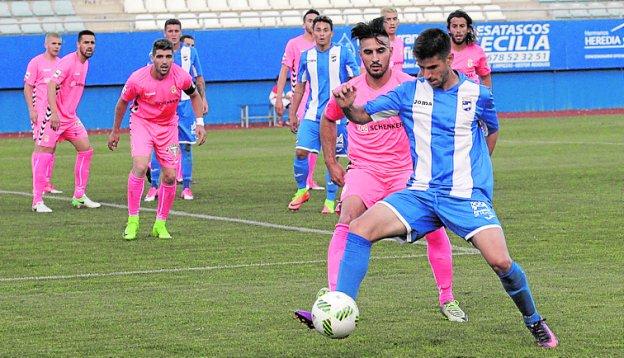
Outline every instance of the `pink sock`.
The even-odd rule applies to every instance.
[[[334,232],[328,248],[327,261],[327,266],[328,286],[330,291],[334,291],[336,287],[340,265],[344,253],[349,229],[349,225],[339,223],[336,224]]]
[[[131,171],[128,177],[127,187],[128,212],[129,216],[135,216],[139,214],[141,198],[143,193],[144,187],[145,178],[139,178],[134,175]]]
[[[450,301],[454,300],[452,289],[453,278],[452,251],[450,242],[444,227],[426,235],[428,259],[439,291],[439,301],[440,305]]]
[[[168,185],[163,182],[159,187],[157,215],[156,218],[160,220],[167,220],[169,213],[170,209],[172,208],[175,197],[176,191],[176,184]]]
[[[31,157],[32,172],[33,188],[33,205],[43,201],[43,194],[46,184],[46,174],[49,163],[52,159],[52,153],[34,152]]]
[[[308,155],[308,163],[309,167],[307,183],[308,187],[312,187],[312,183],[314,182],[314,173],[317,161],[318,155],[317,153],[310,152]]]
[[[81,198],[85,193],[89,178],[90,167],[93,154],[93,147],[88,150],[83,152],[77,152],[74,171],[75,179],[75,183],[74,198]]]
[[[52,183],[52,179],[51,181],[53,171],[55,164],[55,155],[56,154],[52,153],[51,159],[48,165],[46,172],[46,185],[51,187]]]

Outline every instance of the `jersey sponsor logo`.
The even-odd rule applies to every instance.
[[[400,129],[404,126],[402,122],[397,122],[395,123],[372,123],[368,125],[368,129],[372,131],[387,130],[391,130]]]
[[[415,99],[413,104],[417,105],[426,106],[431,106],[434,104],[430,101],[428,101],[419,99]]]
[[[480,201],[471,201],[470,203],[475,217],[483,217],[487,220],[491,220],[491,219],[495,218],[495,216],[490,208],[487,203]]]
[[[147,97],[148,97],[156,95],[156,94],[155,90],[154,92],[147,92],[143,94]]]

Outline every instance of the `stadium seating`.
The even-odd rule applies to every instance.
[[[467,11],[476,22],[530,19],[532,15],[539,14],[547,19],[594,18],[614,18],[624,17],[624,0],[595,1],[579,0],[72,0],[46,0],[0,1],[0,18],[7,18],[1,33],[36,33],[41,26],[41,31],[76,31],[86,23],[97,20],[88,26],[98,25],[97,32],[102,28],[118,32],[120,22],[129,29],[144,30],[159,29],[164,18],[176,17],[183,21],[183,26],[190,29],[215,28],[301,26],[303,13],[310,8],[316,8],[322,13],[331,17],[336,25],[351,24],[379,16],[381,7],[390,6],[398,10],[400,20],[405,23],[444,23],[449,12],[462,8]],[[66,25],[68,17],[73,21]]]

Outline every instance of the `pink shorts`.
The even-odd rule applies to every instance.
[[[180,158],[180,149],[178,139],[178,127],[176,123],[169,125],[161,125],[136,117],[132,117],[130,123],[131,154],[133,158],[139,156],[151,158],[152,149],[162,167],[173,168],[177,168]]]
[[[45,115],[42,121],[37,123],[39,130],[38,136],[35,140],[36,144],[43,147],[55,148],[57,144],[63,140],[67,140],[71,142],[79,139],[88,137],[87,132],[80,120],[77,117],[75,121],[69,122],[61,122],[59,127],[56,131],[52,129],[50,120]]]
[[[363,202],[367,208],[369,208],[387,196],[395,192],[406,188],[408,180],[412,174],[412,170],[395,173],[386,174],[376,173],[367,169],[350,168],[345,175],[345,184],[341,196],[341,201],[350,196],[358,196]]]

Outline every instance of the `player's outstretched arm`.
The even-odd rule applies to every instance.
[[[359,106],[354,105],[357,90],[357,88],[348,83],[333,90],[332,93],[335,98],[337,103],[342,109],[346,117],[351,121],[359,124],[363,124],[373,121],[369,114],[365,112],[364,108]]]
[[[345,173],[344,168],[340,165],[336,159],[336,151],[337,129],[336,122],[330,120],[323,114],[320,124],[320,134],[323,156],[330,175],[333,182],[340,186],[344,186],[344,177]]]
[[[128,103],[121,98],[119,98],[115,107],[114,121],[111,132],[108,139],[108,148],[112,151],[117,148],[120,138],[120,129],[122,120],[125,113],[127,109]]]

